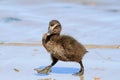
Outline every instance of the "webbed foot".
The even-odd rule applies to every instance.
[[[79,76],[80,76],[84,75],[84,71],[79,71],[81,72],[78,72],[72,75]]]
[[[37,71],[37,73],[44,74],[49,74],[47,73],[51,72],[51,66],[47,66],[47,67],[43,69],[37,68],[33,70]]]

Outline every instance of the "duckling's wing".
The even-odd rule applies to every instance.
[[[73,53],[74,50],[73,50],[75,46],[76,40],[73,38],[69,36],[63,35],[62,37],[61,35],[61,39],[62,47],[63,47],[65,51],[71,53],[69,52]]]
[[[62,45],[66,52],[70,53],[68,54],[73,54],[81,52],[82,53],[83,51],[83,54],[86,50],[85,47],[72,37],[70,36],[63,35],[61,38]]]

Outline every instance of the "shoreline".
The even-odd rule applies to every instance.
[[[0,43],[0,46],[42,46],[41,42],[27,42],[29,43],[25,42],[27,43],[23,42],[10,42],[6,43]],[[106,49],[104,48],[111,49],[120,49],[120,45],[104,45],[90,44],[85,44],[84,46],[87,48],[93,49],[91,48],[95,49],[93,48],[103,48]]]

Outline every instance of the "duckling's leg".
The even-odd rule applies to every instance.
[[[49,74],[47,73],[51,72],[51,67],[55,65],[58,61],[58,59],[57,59],[51,55],[52,61],[51,65],[48,66],[43,69],[35,69],[38,73],[43,74]]]
[[[80,76],[84,74],[84,67],[82,63],[82,61],[79,62],[79,63],[81,67],[80,71],[72,75],[75,75]]]
[[[51,55],[52,61],[51,66],[54,66],[58,61],[57,57],[56,59],[53,55]]]

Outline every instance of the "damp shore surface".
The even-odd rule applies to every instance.
[[[119,74],[120,74],[119,70],[120,70],[120,36],[120,1],[116,0],[90,0],[92,1],[84,0],[56,0],[47,0],[43,1],[37,0],[1,0],[0,3],[0,64],[0,80],[116,80],[120,78]],[[84,45],[88,45],[86,47],[89,52],[85,55],[83,59],[83,63],[85,67],[85,74],[80,77],[71,75],[79,70],[79,64],[78,64],[74,62],[64,62],[60,61],[52,68],[52,72],[48,75],[44,75],[38,74],[34,71],[34,68],[42,68],[50,64],[51,62],[50,54],[45,50],[41,44],[41,40],[44,33],[47,32],[48,26],[49,21],[53,19],[56,19],[60,21],[62,25],[62,29],[63,29],[61,34],[70,35],[72,36]]]

